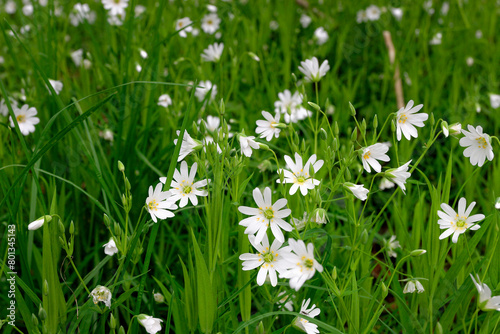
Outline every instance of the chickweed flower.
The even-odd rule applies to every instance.
[[[284,241],[284,236],[281,230],[290,231],[293,229],[291,225],[282,219],[290,215],[291,210],[287,208],[282,210],[281,209],[287,205],[287,200],[283,198],[278,200],[272,205],[272,195],[270,187],[265,187],[263,194],[257,187],[253,191],[253,197],[258,207],[259,208],[253,208],[245,206],[239,206],[238,209],[241,213],[252,216],[239,221],[239,225],[246,226],[245,234],[253,235],[256,233],[255,243],[260,243],[263,239],[269,226],[270,226],[273,234],[277,240],[283,243]]]
[[[379,189],[381,190],[390,189],[394,187],[395,185],[395,183],[394,183],[387,179],[388,178],[383,177],[379,185]]]
[[[280,309],[284,307],[287,310],[291,312],[293,311],[293,303],[292,298],[296,297],[287,293],[286,291],[281,291],[278,295],[279,300],[278,301],[276,304],[278,304],[278,309]]]
[[[185,17],[176,21],[175,31],[179,31],[179,36],[183,38],[185,38],[187,37],[187,33],[192,31],[194,27],[190,26],[192,23],[192,22],[189,17]]]
[[[267,111],[262,111],[262,116],[267,120],[257,120],[256,123],[257,127],[255,131],[258,134],[260,134],[260,138],[264,138],[269,142],[273,137],[278,138],[281,130],[278,126],[280,121],[280,114],[276,113],[274,117]]]
[[[303,28],[307,28],[310,24],[312,21],[312,20],[308,15],[304,14],[302,14],[299,21],[301,25]]]
[[[470,158],[470,161],[473,166],[478,165],[480,168],[484,163],[487,157],[488,161],[492,161],[494,157],[493,149],[492,149],[490,137],[485,132],[484,134],[481,126],[477,126],[475,129],[472,125],[468,125],[468,131],[464,130],[461,130],[465,137],[462,137],[459,142],[460,146],[467,148],[464,151],[464,156]]]
[[[151,216],[152,220],[156,223],[158,218],[163,219],[171,218],[175,216],[175,214],[168,210],[174,210],[178,208],[171,196],[171,193],[167,191],[162,191],[163,185],[160,181],[156,186],[153,191],[153,186],[150,186],[149,191],[149,195],[146,199],[146,203],[147,209]]]
[[[369,173],[371,172],[370,165],[377,173],[381,173],[381,165],[378,160],[386,162],[390,161],[390,157],[386,154],[389,149],[388,145],[381,143],[377,143],[362,149],[361,158],[364,169]]]
[[[259,149],[259,143],[258,143],[254,140],[256,136],[246,136],[241,134],[238,136],[241,148],[241,153],[248,157],[251,157],[252,153],[252,149]]]
[[[303,217],[302,219],[291,217],[290,221],[291,223],[297,231],[300,231],[304,229],[306,225],[306,224],[309,220],[308,213],[306,212],[303,213]]]
[[[197,189],[207,185],[210,180],[206,179],[197,182],[193,182],[197,172],[197,163],[195,162],[192,166],[190,172],[186,161],[181,162],[180,172],[176,169],[175,169],[170,191],[172,197],[168,200],[176,202],[180,199],[179,207],[185,207],[190,200],[194,206],[198,205],[198,201],[197,196],[207,196],[208,194],[207,190]],[[160,178],[160,182],[165,183],[167,179],[164,177]]]
[[[109,242],[103,245],[105,254],[111,256],[112,256],[117,253],[119,251],[113,238],[110,238]]]
[[[63,83],[60,81],[56,80],[48,79],[50,84],[53,88],[57,95],[59,95],[63,88]],[[49,89],[49,93],[52,94],[50,91]]]
[[[416,291],[418,292],[416,293],[421,293],[425,291],[424,288],[420,282],[416,279],[410,279],[406,284],[404,288],[403,293],[413,293]]]
[[[302,97],[297,90],[292,96],[290,90],[286,90],[277,94],[279,99],[279,100],[275,102],[275,112],[278,113],[284,114],[284,119],[286,123],[295,123],[306,118],[311,116],[312,112],[306,109],[302,105]]]
[[[185,131],[183,137],[179,154],[178,161],[177,159],[178,162],[182,161],[185,157],[191,153],[196,150],[200,150],[203,146],[202,142],[199,141],[192,138],[187,131]],[[178,137],[180,135],[180,131],[178,129],[176,132]],[[177,143],[178,139],[174,139],[174,144],[177,145]]]
[[[396,240],[396,236],[394,235],[393,234],[389,240],[384,239],[384,246],[387,253],[389,257],[397,257],[397,253],[395,251],[396,248],[401,248],[399,241]]]
[[[26,136],[35,131],[35,125],[39,123],[40,119],[34,116],[38,114],[36,108],[32,107],[31,108],[26,104],[19,108],[13,106],[13,110],[21,133]],[[15,126],[14,122],[10,116],[9,118],[11,127],[14,128]]]
[[[476,275],[477,281],[474,278],[471,273],[470,275],[475,285],[479,294],[478,306],[481,310],[486,311],[493,310],[500,311],[500,296],[496,296],[492,297],[491,289],[485,284],[481,282],[478,275]]]
[[[367,195],[369,192],[369,190],[365,188],[364,189],[364,185],[357,185],[350,183],[346,182],[343,186],[353,193],[354,196],[363,201],[364,201],[367,199]]]
[[[154,334],[162,330],[161,324],[162,320],[158,318],[154,318],[154,317],[143,314],[139,314],[138,319],[139,323],[146,329],[147,333],[152,334]]]
[[[0,115],[7,116],[9,115],[9,110],[6,103],[5,99],[2,98],[0,101]],[[11,105],[11,106],[13,109],[14,110],[18,107],[17,102],[11,98],[9,98]]]
[[[414,107],[413,108],[414,103],[411,99],[406,106],[398,110],[396,114],[396,125],[397,127],[396,132],[398,142],[402,139],[402,133],[408,141],[411,137],[418,138],[418,133],[416,127],[423,127],[425,123],[422,123],[428,119],[428,114],[423,113],[419,114],[415,114],[423,107],[423,103]]]
[[[499,196],[496,200],[495,205],[495,209],[500,210],[500,198]]]
[[[500,106],[500,95],[498,94],[489,94],[490,102],[492,108],[494,109],[498,109]]]
[[[154,293],[153,296],[156,303],[161,303],[165,302],[165,298],[162,294],[157,292],[158,293]]]
[[[319,331],[316,324],[312,323],[305,319],[300,317],[294,318],[293,325],[294,327],[308,334],[315,334],[319,333]],[[310,302],[310,298],[306,300],[303,300],[301,307],[300,314],[313,318],[320,314],[320,310],[314,303],[309,310],[308,307]]]
[[[172,105],[172,101],[171,97],[167,94],[163,94],[159,97],[157,105],[158,103],[158,105],[166,108],[171,105]]]
[[[48,215],[45,215],[32,222],[28,225],[28,230],[36,230],[43,226],[43,225],[46,221],[47,223],[51,221],[52,220],[52,216]]]
[[[204,61],[211,62],[217,62],[220,60],[224,47],[224,43],[215,43],[213,44],[208,46],[206,50],[205,48],[202,53],[201,56]]]
[[[260,253],[256,254],[246,253],[239,256],[239,259],[243,261],[243,271],[252,270],[259,267],[261,267],[257,276],[257,284],[261,286],[263,285],[268,275],[271,283],[273,287],[277,285],[277,272],[281,274],[287,270],[288,263],[284,259],[282,255],[289,252],[289,246],[281,248],[283,243],[276,239],[275,239],[272,244],[269,248],[269,241],[266,233],[261,243],[255,242],[256,237],[252,235],[248,237],[252,246]]]
[[[323,266],[316,261],[314,257],[314,246],[311,242],[306,246],[302,240],[289,239],[289,244],[291,252],[282,256],[289,262],[289,267],[287,271],[279,277],[289,278],[290,287],[298,291],[305,282],[307,280],[313,277],[316,271],[323,272]]]
[[[311,216],[311,221],[316,223],[319,224],[326,224],[328,221],[327,213],[325,209],[322,208],[318,208],[314,210]]]
[[[468,229],[475,230],[479,229],[481,226],[475,223],[484,219],[486,217],[482,214],[477,214],[470,217],[470,214],[476,203],[472,202],[466,209],[466,199],[462,197],[459,201],[458,206],[458,213],[453,210],[448,204],[444,203],[440,204],[443,211],[437,211],[438,215],[441,219],[437,221],[441,229],[447,229],[439,237],[440,240],[448,237],[453,234],[452,239],[452,243],[457,243],[458,237]]]
[[[279,169],[278,174],[283,173],[284,177],[283,183],[292,183],[289,193],[292,195],[296,193],[299,188],[303,196],[307,196],[308,190],[314,189],[314,187],[320,184],[320,181],[313,178],[310,172],[311,166],[315,174],[323,165],[325,161],[321,160],[316,160],[317,158],[315,154],[310,157],[304,165],[302,158],[298,153],[295,153],[295,163],[290,156],[285,155],[284,158],[290,171],[289,170]],[[281,183],[280,178],[275,182]]]
[[[328,33],[327,32],[323,27],[320,27],[316,29],[314,33],[314,38],[319,46],[324,44],[328,41],[329,37]]]
[[[99,302],[104,302],[105,306],[109,307],[110,309],[112,295],[110,290],[106,287],[99,285],[97,287],[92,290],[89,296],[90,298],[90,295],[93,299],[94,304],[96,304]]]
[[[300,71],[304,74],[307,82],[319,82],[322,77],[324,77],[330,68],[328,60],[326,60],[319,66],[318,58],[314,57],[301,62],[301,66],[298,67]]]
[[[374,5],[370,5],[370,6],[366,8],[366,16],[367,20],[374,21],[376,21],[380,19],[381,13],[382,13],[380,8],[378,6]]]
[[[130,0],[102,0],[102,3],[105,9],[108,10],[110,15],[118,15],[125,14],[125,10],[128,6],[128,1]]]
[[[208,101],[210,101],[214,99],[217,94],[217,85],[214,85],[208,80],[204,81],[200,81],[200,82],[196,88],[195,95],[198,99],[199,102],[202,102],[205,98],[207,94],[211,91],[211,93],[208,99]]]
[[[220,23],[221,21],[217,14],[215,13],[211,13],[206,15],[202,18],[201,25],[201,27],[204,32],[208,34],[214,34],[219,28]]]
[[[411,175],[412,174],[408,172],[409,164],[410,164],[412,160],[409,161],[403,165],[395,169],[390,169],[385,172],[385,177],[389,180],[395,183],[400,187],[404,194],[406,189],[405,186],[406,181]]]

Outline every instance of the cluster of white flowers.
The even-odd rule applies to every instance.
[[[201,28],[206,34],[213,35],[215,34],[215,38],[220,38],[220,34],[218,31],[220,27],[221,20],[217,14],[215,5],[209,9],[215,10],[205,15],[201,20]],[[197,36],[199,33],[199,29],[193,26],[193,21],[189,17],[185,17],[177,20],[175,25],[175,29],[178,33],[181,38],[187,38],[189,32],[194,36]]]

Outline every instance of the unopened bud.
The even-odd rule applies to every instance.
[[[72,222],[71,220],[70,225],[69,231],[70,235],[74,235],[75,229],[73,220]]]
[[[41,304],[39,308],[38,316],[40,319],[40,320],[44,321],[47,317],[47,313],[42,306]]]
[[[357,128],[354,128],[351,135],[351,140],[352,142],[356,141],[357,137]]]
[[[125,177],[125,186],[126,190],[130,191],[131,189],[131,185],[127,177]]]
[[[104,213],[103,219],[106,226],[107,227],[109,228],[110,226],[110,221],[109,217],[105,214]]]
[[[114,233],[116,236],[120,236],[121,234],[121,228],[118,223],[115,222],[114,225]]]
[[[269,146],[265,144],[261,143],[257,143],[259,144],[259,148],[263,150],[270,150]]]
[[[252,52],[248,52],[248,54],[251,58],[257,62],[260,62],[260,58],[254,53]]]
[[[375,130],[377,129],[378,125],[378,118],[376,113],[373,120],[373,126]]]
[[[392,120],[391,123],[391,131],[394,132],[396,131],[396,125],[395,120]]]
[[[349,104],[350,112],[353,117],[356,116],[356,111],[354,107],[351,103],[350,101]]]
[[[439,323],[441,322],[437,322],[436,325],[434,333],[437,334],[443,334],[443,329],[441,324]]]
[[[364,244],[366,244],[368,240],[368,233],[366,229],[364,229],[361,235],[361,242]]]
[[[32,322],[35,327],[38,327],[39,321],[38,323],[38,319],[35,314],[32,313]]]
[[[66,244],[62,237],[59,236],[58,239],[59,242],[62,247],[65,247],[66,245]]]
[[[338,276],[337,271],[337,269],[335,265],[332,271],[332,276],[333,280],[336,280]]]
[[[434,126],[435,122],[434,114],[431,112],[430,119],[430,125],[433,126]]]
[[[345,176],[344,176],[346,181],[350,181],[351,179],[351,174],[348,167],[347,169],[346,167],[345,172]]]
[[[338,123],[336,120],[334,126],[334,131],[335,137],[338,137],[339,135],[339,128]]]
[[[113,313],[110,313],[109,327],[112,329],[115,329],[116,327],[116,320],[114,316],[113,317]]]
[[[421,256],[422,255],[426,253],[427,251],[423,249],[415,249],[417,250],[413,250],[410,254],[410,256],[415,257]]]
[[[320,127],[319,135],[320,133],[320,137],[322,140],[326,140],[328,139],[328,135],[325,129],[321,128]]]
[[[309,105],[317,111],[321,110],[320,106],[315,103],[312,102],[308,102]]]
[[[49,290],[49,286],[47,280],[44,280],[43,285],[42,291],[44,296],[48,296]]]
[[[118,334],[126,334],[125,330],[123,326],[120,326],[119,331],[118,329]]]
[[[66,233],[65,232],[65,228],[64,225],[60,219],[58,221],[59,232],[62,234]]]
[[[124,172],[125,168],[124,164],[119,160],[117,164],[118,164],[118,168],[120,172]]]
[[[381,282],[381,285],[382,291],[384,295],[384,297],[387,296],[388,292],[388,289],[384,283],[385,282]]]

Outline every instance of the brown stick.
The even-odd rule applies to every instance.
[[[405,106],[404,102],[402,82],[400,75],[399,63],[395,65],[394,79],[394,86],[397,102],[397,108],[399,109]],[[383,34],[386,46],[388,50],[389,58],[391,65],[394,65],[396,52],[392,40],[390,31],[384,31]]]

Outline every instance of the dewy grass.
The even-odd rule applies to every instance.
[[[497,2],[401,2],[399,7],[341,1],[162,1],[106,0],[89,2],[4,0],[0,5],[2,40],[0,51],[0,132],[3,142],[0,152],[0,211],[2,239],[0,246],[0,303],[7,306],[0,327],[12,333],[141,333],[173,332],[178,333],[499,333],[500,242],[498,201],[500,188],[498,93],[499,52]],[[389,35],[395,48],[385,47]]]

